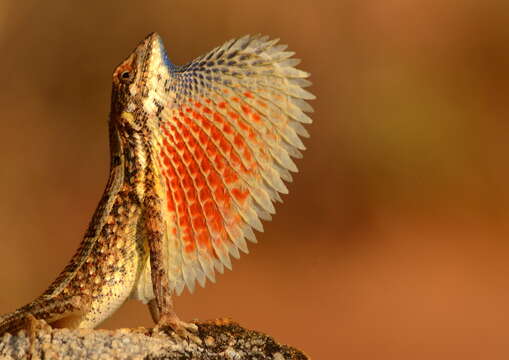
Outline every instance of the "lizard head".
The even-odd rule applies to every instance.
[[[111,120],[116,122],[117,128],[132,131],[140,131],[155,117],[163,110],[163,104],[168,104],[168,93],[164,88],[169,84],[172,70],[174,66],[168,59],[161,37],[156,33],[150,33],[113,72],[113,80],[111,114]]]

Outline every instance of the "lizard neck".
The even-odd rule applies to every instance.
[[[84,237],[94,239],[99,236],[107,222],[107,218],[111,213],[112,208],[119,196],[128,197],[131,205],[139,205],[143,199],[144,191],[144,183],[145,154],[140,136],[134,132],[127,133],[118,127],[118,123],[112,119],[109,124],[110,130],[110,172],[107,184],[102,197],[86,233]]]
[[[145,180],[147,171],[151,166],[151,162],[150,149],[146,146],[148,136],[147,132],[132,126],[133,122],[133,114],[127,112],[123,112],[118,115],[111,117],[110,126],[110,136],[111,164],[112,169],[117,165],[123,169],[123,187],[132,190],[138,201],[141,203],[145,195],[146,187]]]

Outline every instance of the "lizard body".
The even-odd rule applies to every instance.
[[[170,325],[175,329],[185,329],[189,325],[180,321],[173,310],[171,294],[181,292],[187,286],[192,292],[196,281],[203,286],[207,279],[215,281],[214,273],[231,267],[230,256],[239,257],[239,250],[248,253],[246,240],[256,241],[252,228],[262,232],[261,219],[269,220],[274,212],[273,202],[281,200],[278,193],[287,193],[283,180],[291,181],[290,171],[297,171],[291,157],[300,157],[304,147],[298,136],[308,136],[302,124],[312,122],[305,112],[313,111],[305,101],[315,97],[303,89],[310,84],[306,79],[310,75],[293,67],[299,62],[276,41],[257,36],[232,40],[186,65],[178,67],[170,63],[159,35],[152,33],[114,70],[111,109],[109,124],[111,163],[108,183],[80,247],[67,267],[40,297],[12,313],[0,317],[0,334],[23,329],[32,318],[43,320],[56,327],[93,328],[106,319],[130,297],[148,303],[155,322],[159,325]]]

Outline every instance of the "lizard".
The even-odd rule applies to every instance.
[[[314,111],[307,101],[316,97],[304,88],[310,86],[309,74],[295,67],[300,61],[277,40],[258,35],[233,39],[183,66],[176,66],[169,59],[160,35],[151,32],[114,71],[109,122],[110,172],[106,188],[78,249],[67,266],[43,294],[30,303],[0,318],[0,335],[29,327],[34,320],[43,321],[55,328],[94,328],[110,316],[128,299],[137,299],[148,305],[156,327],[169,326],[176,331],[196,330],[196,325],[181,321],[175,312],[172,297],[187,288],[192,292],[197,282],[203,287],[207,279],[214,283],[216,271],[222,273],[225,267],[231,269],[231,257],[239,258],[241,252],[248,253],[247,241],[256,242],[254,231],[263,231],[261,220],[270,220],[275,211],[274,203],[282,201],[279,193],[289,193],[284,181],[289,182],[297,168],[292,158],[301,158],[304,147],[301,137],[310,136],[304,126],[312,121],[306,113]]]

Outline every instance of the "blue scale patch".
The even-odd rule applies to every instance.
[[[159,39],[159,44],[161,52],[162,53],[164,62],[170,71],[173,72],[175,71],[176,67],[170,60],[167,54],[167,52],[161,39]]]

